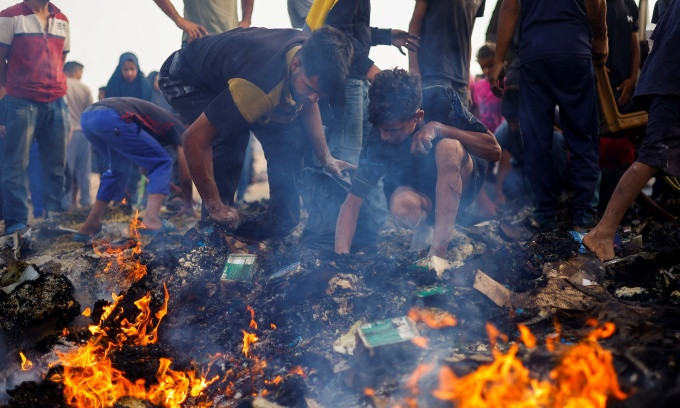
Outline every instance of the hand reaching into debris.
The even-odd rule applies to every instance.
[[[233,207],[227,206],[221,203],[219,203],[218,207],[208,210],[209,214],[209,218],[217,222],[226,226],[231,229],[236,230],[241,222],[241,218],[239,213],[237,209]]]
[[[419,48],[419,44],[420,38],[416,36],[402,30],[396,29],[391,29],[392,39],[392,45],[396,46],[399,50],[402,55],[406,55],[402,48],[404,47],[411,51],[415,51]]]
[[[339,177],[343,177],[347,175],[347,173],[356,170],[356,166],[348,162],[341,160],[339,160],[331,156],[325,158],[323,163],[324,169],[330,173]]]

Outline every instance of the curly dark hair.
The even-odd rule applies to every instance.
[[[323,26],[312,33],[310,37],[304,42],[301,49],[298,54],[301,62],[304,73],[309,77],[318,77],[319,85],[322,91],[326,93],[332,93],[342,88],[348,74],[353,55],[353,46],[350,40],[341,31],[329,26]]]
[[[422,104],[422,89],[419,76],[410,73],[403,69],[395,68],[394,69],[381,71],[375,78],[373,83],[369,89],[369,104],[368,108],[369,120],[374,126],[380,126],[388,122],[407,120],[412,118]]]

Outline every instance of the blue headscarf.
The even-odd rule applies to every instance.
[[[105,97],[133,97],[149,101],[152,99],[152,89],[139,67],[137,56],[129,51],[120,55],[119,63],[109,81],[106,87]],[[123,76],[122,71],[123,65],[126,61],[130,61],[134,63],[138,71],[136,78],[132,82],[128,82]]]

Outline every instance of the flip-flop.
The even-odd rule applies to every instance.
[[[141,228],[138,230],[140,235],[147,236],[154,236],[160,233],[176,232],[178,230],[176,226],[166,219],[162,219],[162,224],[161,228],[157,229]]]
[[[74,233],[71,240],[75,242],[90,243],[94,236],[101,232],[102,230],[103,224],[100,223],[100,224],[96,231],[91,234],[83,234],[78,232]]]

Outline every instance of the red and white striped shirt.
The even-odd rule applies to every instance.
[[[66,78],[63,72],[63,54],[69,52],[70,46],[69,22],[65,15],[51,3],[47,4],[50,12],[46,32],[35,12],[23,1],[0,12],[0,46],[9,48],[7,59],[7,81],[5,85],[7,94],[14,97],[28,99],[39,102],[51,102],[65,95],[67,89]]]

